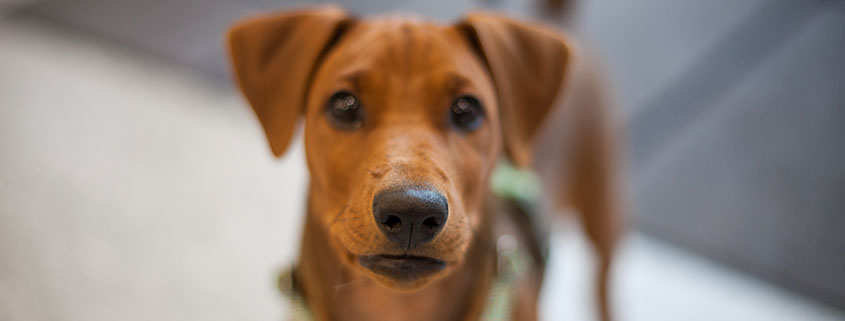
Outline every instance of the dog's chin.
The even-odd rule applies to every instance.
[[[421,288],[439,276],[445,273],[448,265],[445,261],[429,257],[408,255],[363,255],[358,257],[358,264],[366,270],[375,279],[385,286],[396,290],[405,291],[412,291]]]

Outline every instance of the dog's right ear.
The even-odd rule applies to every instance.
[[[571,54],[569,42],[550,29],[539,25],[515,20],[499,15],[479,12],[470,14],[462,21],[457,24],[458,29],[467,35],[471,44],[486,63],[498,92],[498,101],[506,154],[514,164],[522,167],[531,165],[535,137],[545,118],[557,103],[561,94],[568,69]]]
[[[337,39],[344,23],[350,19],[342,9],[335,7],[324,7],[316,9],[297,11],[253,18],[239,22],[231,28],[228,34],[228,43],[232,63],[239,87],[254,110],[264,129],[274,155],[282,156],[292,136],[299,117],[304,111],[305,98],[311,76],[318,62],[330,43]]]

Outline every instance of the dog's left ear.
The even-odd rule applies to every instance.
[[[498,91],[498,105],[504,135],[505,151],[516,166],[528,166],[532,164],[533,139],[543,120],[556,101],[564,83],[568,61],[570,57],[570,46],[562,37],[549,29],[500,16],[481,13],[474,13],[469,15],[456,26],[465,33],[488,67]]]
[[[303,113],[307,88],[312,74],[321,56],[334,40],[338,38],[343,26],[351,20],[342,9],[331,6],[274,14],[241,21],[231,28],[228,35],[228,43],[235,74],[240,88],[253,108],[264,129],[274,155],[282,156],[292,136],[300,115]]]

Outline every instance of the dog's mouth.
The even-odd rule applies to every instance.
[[[358,257],[359,264],[377,274],[402,282],[409,282],[433,275],[444,269],[447,265],[445,261],[428,257],[409,255],[369,255]]]

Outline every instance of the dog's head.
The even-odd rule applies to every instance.
[[[330,7],[261,17],[239,23],[229,33],[229,44],[239,85],[261,121],[275,156],[283,155],[300,117],[304,115],[306,158],[311,177],[311,212],[328,232],[338,258],[393,289],[416,289],[460,266],[468,248],[485,217],[482,208],[488,177],[504,151],[518,166],[530,164],[532,138],[561,90],[569,50],[563,38],[542,28],[493,15],[473,14],[455,25],[442,25],[402,18],[363,20],[352,18],[339,9]]]

